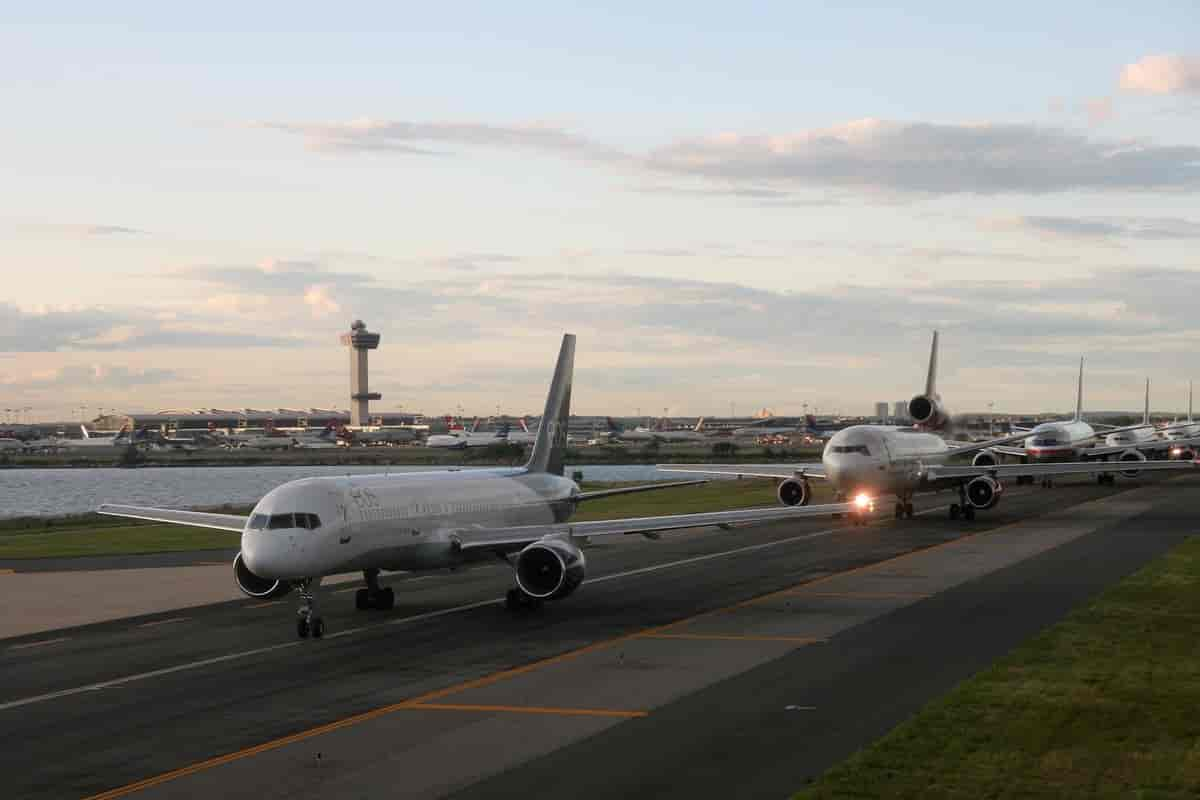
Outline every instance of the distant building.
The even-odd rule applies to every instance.
[[[908,419],[908,402],[904,400],[900,400],[893,403],[893,418],[897,420],[904,420]]]
[[[875,415],[881,422],[885,422],[888,417],[889,404],[885,401],[875,403]]]

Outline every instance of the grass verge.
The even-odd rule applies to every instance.
[[[1197,797],[1200,793],[1200,538],[1195,537],[1116,585],[936,701],[872,745],[830,770],[796,798],[926,798]]]

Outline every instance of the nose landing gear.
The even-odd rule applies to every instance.
[[[370,609],[389,610],[394,607],[395,597],[393,589],[389,587],[381,587],[378,580],[379,569],[368,569],[363,571],[364,580],[367,588],[360,589],[355,593],[356,609],[361,610]]]
[[[301,602],[297,615],[297,634],[299,638],[308,638],[311,634],[312,638],[322,638],[325,630],[323,620],[317,613],[313,589],[313,579],[307,578],[298,583]]]
[[[960,484],[958,489],[959,493],[959,502],[951,504],[949,508],[949,518],[956,521],[960,516],[967,521],[973,521],[975,518],[975,508],[968,502],[964,483]]]
[[[895,510],[895,519],[909,518],[913,518],[915,512],[911,499],[906,498],[902,498],[896,503]]]

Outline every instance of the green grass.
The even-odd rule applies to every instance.
[[[796,797],[800,798],[1059,798],[1063,797],[1178,798],[1200,796],[1200,538],[1194,537],[1112,588],[927,707],[874,744],[835,767]]]
[[[3,521],[0,525],[0,559],[16,559],[172,552],[238,547],[238,534],[215,530],[149,523],[131,522],[127,520],[90,514],[56,519],[26,518]],[[629,516],[643,516],[698,512],[776,504],[774,481],[748,479],[737,481],[724,480],[702,485],[600,499],[582,504],[577,520],[598,520]],[[584,490],[609,488],[623,484],[589,483]],[[247,508],[220,508],[222,513],[249,513]],[[821,502],[824,496],[819,488],[814,502]]]

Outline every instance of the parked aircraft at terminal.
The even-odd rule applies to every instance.
[[[659,464],[660,471],[779,478],[778,497],[784,505],[805,506],[811,499],[810,480],[828,480],[839,498],[853,497],[858,504],[872,504],[879,496],[896,496],[895,517],[912,517],[914,493],[956,487],[960,501],[949,506],[949,517],[973,519],[976,511],[995,507],[1003,493],[1002,479],[1071,474],[1107,474],[1113,470],[1102,461],[1086,461],[1001,465],[995,455],[1013,442],[1028,438],[1038,439],[1048,434],[1020,432],[1010,436],[981,443],[952,443],[933,432],[944,430],[952,419],[937,391],[938,333],[934,331],[925,391],[909,401],[909,412],[916,426],[855,425],[837,432],[827,441],[820,464],[760,465]],[[1194,469],[1191,461],[1149,461],[1141,457],[1135,469],[1122,472],[1130,476],[1142,471]],[[1095,442],[1095,432],[1079,419],[1078,409],[1073,423],[1054,423],[1075,436],[1092,430],[1089,442]],[[962,460],[973,455],[971,464]]]
[[[302,600],[297,620],[297,635],[321,637],[325,628],[315,604],[314,592],[323,576],[362,569],[366,586],[356,596],[357,608],[390,608],[395,600],[391,589],[378,585],[379,570],[441,570],[504,558],[513,564],[515,586],[507,593],[510,608],[527,607],[568,596],[582,584],[587,566],[582,546],[589,537],[653,532],[722,524],[795,518],[855,511],[853,503],[801,507],[776,507],[573,523],[569,521],[578,505],[596,498],[702,482],[696,481],[581,492],[575,482],[562,476],[572,383],[575,337],[568,333],[563,339],[534,448],[525,467],[513,468],[304,478],[279,486],[260,500],[249,517],[107,504],[98,509],[103,514],[225,530],[241,535],[241,550],[233,562],[235,581],[243,593],[258,598],[279,596],[297,587]]]

